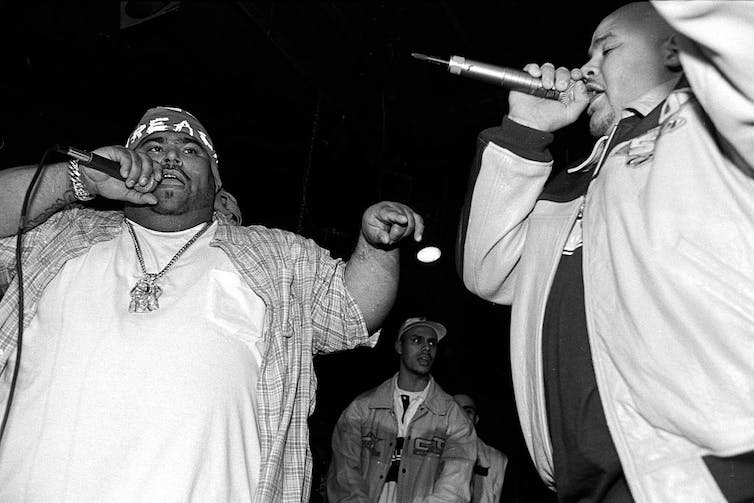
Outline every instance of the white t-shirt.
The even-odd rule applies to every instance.
[[[263,349],[264,302],[244,283],[223,251],[209,245],[217,226],[216,222],[175,263],[158,282],[162,290],[157,311],[129,314],[130,289],[142,275],[131,236],[125,228],[116,239],[94,245],[87,253],[68,262],[43,293],[36,315],[25,333],[20,373],[3,445],[0,467],[0,501],[53,502],[189,502],[251,502],[258,478],[260,452],[257,416],[256,386]],[[148,273],[158,272],[202,226],[175,233],[156,232],[134,224]],[[6,370],[0,383],[3,400],[7,394],[12,372]]]
[[[408,426],[419,407],[425,401],[429,386],[429,381],[425,388],[419,391],[406,391],[398,387],[397,376],[394,391],[394,410],[398,424],[398,436],[402,438],[406,436]],[[408,397],[409,401],[408,407],[404,409],[402,396]]]
[[[429,387],[429,382],[421,391],[408,391],[400,389],[397,383],[398,378],[396,374],[393,398],[394,412],[396,417],[398,429],[397,436],[405,438],[410,423],[414,415],[426,398]],[[394,481],[387,481],[383,486],[378,503],[397,503],[397,483]],[[408,397],[408,407],[404,409],[402,396]],[[398,454],[393,453],[393,462]],[[430,383],[432,378],[430,377]]]

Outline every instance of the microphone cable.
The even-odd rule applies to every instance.
[[[22,261],[22,241],[25,230],[26,219],[30,201],[37,183],[45,167],[45,163],[50,154],[57,152],[56,148],[50,148],[45,151],[36,169],[27,189],[22,203],[18,231],[16,237],[15,264],[16,275],[18,283],[18,329],[16,347],[16,355],[12,377],[1,426],[0,427],[0,445],[1,447],[10,411],[19,372],[22,350],[24,322],[24,295]]]

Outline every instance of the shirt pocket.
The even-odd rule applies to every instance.
[[[218,332],[230,337],[234,337],[242,341],[251,349],[259,354],[263,354],[263,338],[265,306],[261,298],[255,294],[239,275],[233,272],[218,270],[209,271],[207,286],[207,301],[203,307],[205,322],[215,327]]]

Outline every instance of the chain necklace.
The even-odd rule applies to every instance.
[[[128,221],[126,221],[129,232],[134,244],[139,263],[143,276],[130,291],[131,299],[129,305],[129,312],[134,313],[141,313],[153,311],[159,309],[158,299],[162,292],[162,290],[156,283],[177,260],[211,225],[212,221],[208,221],[198,232],[185,243],[171,259],[165,267],[157,273],[147,273],[142,252],[132,224]]]

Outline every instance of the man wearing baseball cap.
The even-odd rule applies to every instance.
[[[257,226],[242,227],[232,197],[222,190],[217,151],[205,127],[190,112],[174,107],[149,108],[124,144],[95,149],[95,153],[120,164],[121,180],[73,162],[47,165],[31,203],[22,239],[23,296],[19,290],[15,262],[18,214],[35,165],[0,171],[0,367],[8,369],[0,378],[0,404],[12,404],[0,443],[0,501],[254,501],[296,503],[308,500],[312,465],[308,444],[307,420],[317,385],[311,370],[311,354],[375,344],[375,334],[394,300],[398,275],[398,242],[411,236],[419,241],[423,229],[422,218],[405,205],[383,201],[366,209],[356,248],[348,262],[333,258],[312,241],[284,231]],[[96,196],[125,203],[122,211],[99,211],[83,204]],[[24,337],[18,336],[19,300],[24,298]]]
[[[441,324],[422,317],[408,318],[399,329],[394,348],[399,356],[399,372],[377,387],[357,397],[340,416],[332,437],[332,459],[327,482],[328,502],[362,500],[383,503],[396,503],[423,500],[428,497],[447,502],[467,502],[470,498],[470,482],[476,457],[476,435],[472,424],[458,404],[435,382],[430,373],[437,351],[437,344],[446,334],[446,328]]]

